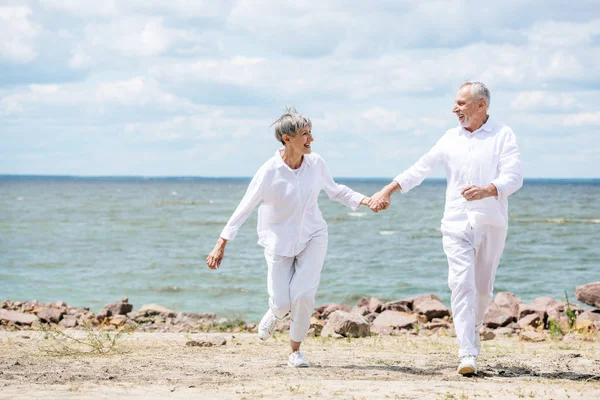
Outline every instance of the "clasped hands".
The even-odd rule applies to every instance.
[[[497,196],[498,194],[496,187],[492,184],[484,187],[483,186],[471,185],[464,187],[461,191],[461,195],[468,201],[480,200],[492,196]],[[386,210],[391,204],[391,196],[392,192],[385,188],[370,197],[366,197],[362,204],[368,205],[371,210],[376,213],[382,210]]]

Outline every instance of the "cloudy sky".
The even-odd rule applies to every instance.
[[[314,150],[324,157],[335,177],[392,177],[417,160],[449,128],[457,124],[451,110],[457,85],[466,78],[484,81],[492,91],[491,116],[511,126],[519,138],[526,177],[600,177],[600,0],[556,1],[420,1],[194,0],[56,0],[22,1],[0,0],[0,174],[133,175],[156,176],[250,176],[278,147],[269,126],[289,103],[313,120]]]

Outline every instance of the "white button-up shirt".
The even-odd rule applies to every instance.
[[[424,155],[412,166],[394,179],[401,187],[401,192],[405,193],[417,186],[437,167],[443,165],[446,170],[447,184],[445,209],[441,228],[452,231],[460,231],[466,229],[468,223],[473,227],[485,225],[508,228],[508,196],[517,191],[523,184],[520,154],[514,133],[508,126],[498,123],[489,118],[484,125],[472,133],[460,126],[447,131],[431,150]],[[468,202],[461,194],[461,190],[468,185],[488,186],[491,182],[497,188],[498,196]]]
[[[337,201],[355,210],[360,207],[360,203],[365,196],[345,186],[334,182],[323,159],[316,153],[304,155],[300,168],[294,172],[283,160],[279,148],[274,156],[262,165],[253,178],[242,200],[220,235],[223,239],[234,240],[239,229],[257,205],[262,201],[258,214],[257,230],[259,238],[258,244],[278,255],[291,257],[297,255],[304,249],[311,238],[320,235],[327,235],[327,226],[318,206],[318,197],[321,190],[325,190],[330,199]]]

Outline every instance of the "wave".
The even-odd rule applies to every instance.
[[[600,219],[582,218],[548,218],[544,219],[513,219],[514,223],[529,224],[538,224],[542,223],[557,224],[600,224]]]
[[[395,231],[386,230],[382,230],[378,232],[381,235],[394,235],[395,233]]]
[[[367,213],[363,212],[348,212],[347,214],[352,217],[363,217],[367,215]]]
[[[166,286],[157,288],[151,288],[152,291],[159,293],[180,293],[185,291],[186,290],[182,288],[174,285],[168,285],[170,286]]]

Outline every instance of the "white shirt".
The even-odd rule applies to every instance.
[[[291,257],[300,254],[312,237],[319,235],[327,235],[327,226],[318,206],[318,197],[321,190],[325,190],[330,199],[337,201],[355,210],[360,207],[360,203],[365,196],[345,186],[334,182],[323,159],[316,153],[304,155],[302,163],[296,174],[283,160],[279,148],[274,156],[262,165],[253,178],[242,200],[220,235],[225,240],[234,240],[239,229],[259,202],[263,202],[259,208],[257,230],[259,238],[258,244],[278,255]]]
[[[523,184],[520,154],[514,133],[508,126],[498,123],[489,118],[484,125],[472,133],[460,126],[447,131],[434,147],[412,166],[394,179],[401,187],[401,192],[405,193],[417,186],[437,167],[443,165],[446,170],[447,183],[445,211],[442,221],[442,228],[454,231],[465,230],[468,223],[473,227],[485,225],[508,228],[508,196],[517,191]],[[491,182],[497,188],[498,196],[467,202],[461,194],[461,190],[468,185],[488,186]]]

